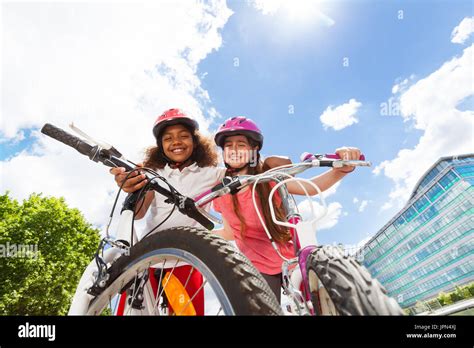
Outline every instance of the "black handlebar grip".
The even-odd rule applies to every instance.
[[[214,227],[214,223],[211,221],[206,217],[199,212],[199,211],[196,210],[192,212],[187,214],[188,216],[196,221],[208,230],[212,230]]]
[[[75,149],[79,152],[84,155],[89,156],[93,147],[79,138],[75,136],[70,134],[59,128],[47,123],[42,127],[41,132],[46,135],[51,137]]]
[[[182,213],[195,220],[196,221],[204,227],[209,230],[213,230],[214,226],[213,222],[211,221],[205,216],[199,212],[199,211],[196,207],[194,202],[191,198],[187,197],[186,196],[184,205],[184,209],[179,209]]]

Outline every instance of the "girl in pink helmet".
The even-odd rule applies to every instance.
[[[282,260],[274,250],[260,222],[252,201],[251,187],[247,187],[233,195],[225,195],[213,201],[214,209],[222,215],[223,221],[223,229],[215,232],[229,240],[234,240],[242,253],[246,255],[267,281],[279,300],[282,282],[281,273]],[[242,116],[230,118],[220,126],[215,136],[215,142],[223,151],[224,162],[227,168],[227,175],[252,175],[261,173],[269,169],[260,159],[260,151],[263,145],[263,134],[255,123],[250,119]],[[278,242],[281,254],[288,259],[295,256],[290,233],[285,227],[273,224],[268,203],[269,192],[275,183],[260,183],[255,188],[261,212],[270,233],[274,241]],[[323,191],[329,188],[354,169],[354,167],[344,167],[337,169],[332,169],[312,180]],[[335,151],[342,158],[349,159],[359,159],[360,151],[355,148],[340,148]],[[275,214],[278,220],[285,220],[286,216],[277,193],[274,197]],[[296,183],[288,183],[287,187],[290,193],[304,195],[304,190]],[[304,185],[308,192],[313,195],[318,194],[311,185]],[[277,164],[292,163],[288,160]]]

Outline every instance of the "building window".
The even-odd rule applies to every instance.
[[[444,192],[440,185],[436,184],[426,193],[426,196],[433,202]]]
[[[427,200],[425,196],[421,196],[414,204],[415,207],[418,211],[419,212],[423,211],[430,203],[428,199]]]
[[[397,229],[400,229],[403,225],[405,223],[405,219],[404,221],[403,216],[399,216],[401,217],[397,218],[393,224]]]
[[[467,165],[469,166],[464,166],[455,168],[456,172],[462,177],[469,177],[474,176],[474,165]]]
[[[470,178],[463,179],[472,186],[473,184],[474,186],[474,177],[470,177]]]
[[[450,188],[453,184],[459,180],[458,176],[457,176],[451,171],[448,172],[448,173],[441,178],[439,182],[442,187],[446,190]]]
[[[420,188],[425,187],[439,172],[439,171],[438,167],[435,167],[428,173],[422,181],[420,185]]]
[[[370,249],[372,249],[372,250],[378,245],[377,240],[373,240],[369,245]]]
[[[410,222],[416,215],[417,214],[414,208],[413,207],[409,207],[403,215],[404,219],[408,222]]]
[[[424,214],[426,217],[428,222],[430,220],[438,214],[438,209],[434,205],[430,207]]]

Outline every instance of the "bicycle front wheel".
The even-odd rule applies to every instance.
[[[237,251],[233,246],[223,239],[203,229],[186,227],[178,227],[157,232],[131,247],[129,255],[124,255],[114,262],[108,271],[109,278],[103,291],[92,300],[88,309],[88,315],[112,314],[151,315],[277,315],[283,314],[275,296],[265,281],[248,259]],[[204,297],[204,301],[197,300]],[[189,286],[194,282],[194,287]]]
[[[328,315],[403,315],[403,311],[394,299],[387,296],[387,292],[377,279],[372,278],[368,271],[353,258],[343,254],[340,250],[330,247],[318,247],[308,256],[306,268],[313,307],[317,314]]]

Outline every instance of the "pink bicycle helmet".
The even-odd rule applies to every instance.
[[[199,129],[198,124],[196,121],[181,110],[176,108],[174,108],[166,111],[156,119],[153,129],[153,133],[156,139],[158,140],[161,134],[165,127],[178,124],[182,124],[190,128],[193,133],[195,130]]]
[[[243,135],[248,137],[255,141],[258,145],[260,151],[263,145],[263,134],[254,121],[250,119],[243,116],[237,116],[228,119],[220,126],[214,138],[215,142],[219,147],[223,148],[225,139],[226,137],[236,135]]]

